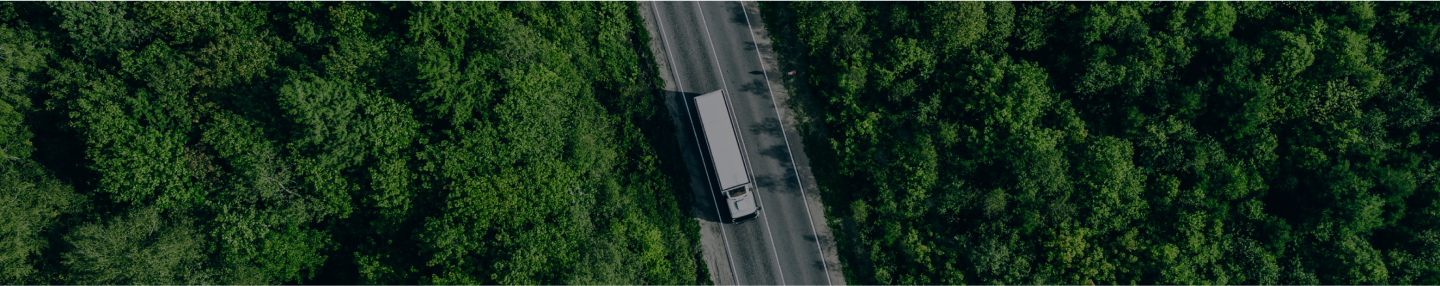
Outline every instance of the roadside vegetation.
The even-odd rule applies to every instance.
[[[763,2],[772,31],[790,29],[776,40],[809,63],[798,77],[821,111],[807,143],[851,284],[1440,284],[1440,121],[1440,86],[1435,81],[1440,62],[1440,4],[1428,2],[927,2]]]
[[[703,263],[697,260],[698,226],[681,212],[674,188],[689,184],[663,172],[679,158],[655,93],[661,86],[647,45],[649,38],[632,2],[509,2],[390,3],[372,2],[0,2],[0,284],[266,284],[289,283],[366,284],[708,284]]]

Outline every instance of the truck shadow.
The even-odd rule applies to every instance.
[[[699,140],[699,125],[693,124],[699,120],[696,116],[697,112],[692,103],[693,98],[703,94],[677,91],[663,90],[665,104],[676,129],[674,135],[677,140],[678,151],[683,163],[683,170],[666,171],[677,173],[682,171],[689,176],[689,186],[674,186],[678,188],[685,188],[691,190],[691,199],[681,201],[691,201],[691,206],[687,208],[682,205],[682,210],[686,210],[689,217],[713,222],[720,222],[720,211],[717,204],[719,190],[714,187],[714,178],[709,170],[705,144],[703,140]]]

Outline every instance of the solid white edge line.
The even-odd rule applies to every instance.
[[[753,172],[746,172],[749,173],[751,183],[756,185],[756,190],[753,194],[760,205],[761,210],[759,211],[765,226],[767,238],[769,238],[773,256],[775,258],[777,274],[779,274],[779,285],[785,285],[785,281],[783,275],[783,269],[780,261],[778,257],[778,251],[775,247],[773,236],[773,232],[770,227],[768,221],[768,215],[765,215],[763,208],[763,200],[760,195],[759,188],[753,177]],[[728,86],[723,76],[723,70],[716,51],[713,45],[713,39],[710,35],[707,22],[703,14],[703,9],[697,0],[695,5],[709,44],[712,56],[716,62],[717,75],[721,78],[722,88],[728,91]],[[737,132],[737,137],[740,137],[742,150],[747,157],[749,152],[745,152],[744,141],[742,132]],[[748,171],[754,169],[750,167],[748,158],[744,158]],[[731,117],[735,117],[732,110]]]
[[[805,193],[796,162],[793,155],[793,150],[788,143],[788,135],[785,134],[783,120],[773,93],[773,88],[770,84],[763,57],[758,46],[758,41],[754,34],[754,29],[748,17],[748,10],[745,6],[742,0],[740,4],[746,20],[747,26],[750,30],[749,33],[752,37],[752,45],[754,45],[756,53],[762,67],[762,72],[766,78],[767,91],[769,91],[777,116],[777,121],[780,125],[782,136],[786,145],[788,154],[791,160],[792,169],[795,173],[798,185],[802,195],[802,202],[805,207],[807,217],[812,227],[812,233],[816,238],[817,251],[819,252],[822,264],[822,269],[825,273],[825,277],[828,285],[832,285],[825,259],[818,234],[806,200]]]
[[[661,17],[655,4],[660,2],[651,2],[650,8],[656,17],[656,27],[661,35],[662,46],[665,50],[667,59],[669,59],[667,66],[675,80],[677,89],[676,93],[679,94],[685,107],[687,118],[691,122],[692,132],[696,141],[696,147],[701,147],[700,143],[698,139],[698,132],[695,128],[693,117],[690,112],[689,102],[683,90],[683,84],[675,68],[673,57],[668,45],[669,40],[665,35]],[[717,203],[715,205],[717,224],[721,229],[722,237],[722,242],[725,247],[726,254],[728,259],[727,264],[731,270],[733,282],[737,285],[741,285],[735,270],[733,255],[730,252],[724,228],[724,220],[723,215],[720,211]],[[705,164],[704,152],[701,152],[698,156],[702,162],[702,166],[705,170],[706,187],[712,194],[712,201],[719,197],[715,192],[713,184],[710,180],[708,173],[709,171]]]

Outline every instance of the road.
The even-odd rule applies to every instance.
[[[781,110],[777,103],[771,84],[779,84],[777,71],[764,65],[765,60],[773,61],[773,55],[762,56],[761,51],[768,53],[768,38],[756,38],[757,31],[766,37],[754,3],[728,2],[643,2],[641,8],[654,42],[652,46],[667,84],[666,104],[677,125],[677,134],[696,195],[695,216],[702,222],[702,243],[708,265],[716,284],[796,284],[805,285],[844,284],[834,250],[833,238],[826,225],[812,180],[803,183],[800,171],[809,167],[795,165],[797,155],[807,163],[792,125],[782,127]],[[739,224],[717,224],[718,210],[711,195],[716,192],[704,166],[710,162],[699,154],[691,97],[724,88],[729,95],[740,133],[742,148],[749,162],[762,209],[757,219]]]

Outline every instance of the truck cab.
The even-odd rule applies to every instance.
[[[753,192],[748,184],[728,190],[721,194],[725,197],[726,207],[730,214],[728,218],[730,223],[737,223],[747,221],[754,218],[758,215],[759,205],[755,200]]]
[[[760,209],[746,156],[741,144],[741,138],[726,94],[723,89],[694,97],[694,106],[699,116],[704,145],[701,151],[708,157],[711,180],[714,190],[721,190],[716,194],[717,203],[722,204],[720,217],[723,223],[740,223],[757,217]]]

